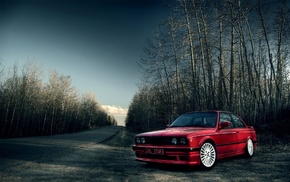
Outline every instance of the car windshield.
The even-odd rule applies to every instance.
[[[197,112],[196,113],[192,113],[184,114],[178,117],[169,127],[215,127],[216,125],[217,112]]]

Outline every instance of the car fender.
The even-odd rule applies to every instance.
[[[200,139],[199,144],[199,149],[206,141],[210,141],[215,147],[215,142],[213,138],[210,136],[204,136],[204,137]]]

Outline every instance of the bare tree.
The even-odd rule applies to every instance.
[[[145,49],[145,55],[142,60],[142,66],[146,73],[147,98],[152,98],[156,104],[152,104],[150,118],[157,120],[164,116],[151,114],[163,110],[166,115],[172,116],[175,112],[208,109],[222,109],[234,111],[249,120],[251,124],[258,124],[277,117],[285,107],[289,106],[289,48],[285,45],[289,44],[289,6],[286,1],[276,2],[261,1],[195,0],[180,0],[174,7],[170,16],[167,21],[153,38]],[[152,99],[147,99],[148,105]]]
[[[115,125],[116,121],[113,117],[108,115],[105,111],[100,108],[97,102],[93,99],[86,100],[86,108],[82,107],[81,99],[76,91],[71,85],[71,80],[70,76],[60,75],[55,71],[51,73],[50,82],[44,85],[41,78],[41,70],[35,63],[29,62],[23,67],[21,75],[19,72],[19,67],[15,64],[6,79],[1,79],[0,86],[0,137],[15,137],[39,135],[55,134],[80,131],[79,130],[93,128],[100,125]],[[87,116],[84,120],[82,116]]]

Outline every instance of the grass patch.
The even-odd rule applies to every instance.
[[[290,141],[290,135],[282,137],[284,138],[278,137],[275,133],[269,132],[267,133],[263,133],[257,134],[258,138],[258,145],[257,150],[263,152],[290,152],[290,146],[288,141]]]
[[[111,139],[107,140],[104,142],[102,143],[104,144],[116,147],[131,147],[134,143],[134,138],[136,134],[136,133],[130,130],[125,127],[124,127],[113,137]]]
[[[290,152],[290,142],[289,144],[290,138],[290,119],[285,119],[287,120],[260,125],[255,128],[257,133],[258,142],[258,150],[262,152]]]

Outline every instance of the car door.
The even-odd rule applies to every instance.
[[[232,118],[229,113],[223,112],[221,112],[220,115],[219,122],[230,122],[230,126],[226,128],[222,128],[219,130],[220,138],[220,145],[219,143],[220,150],[220,154],[219,154],[221,157],[229,155],[231,155],[236,152],[237,148],[238,138],[238,132],[233,122]]]
[[[235,127],[235,129],[237,133],[237,140],[238,140],[235,148],[237,153],[245,152],[244,151],[244,150],[246,146],[247,138],[249,137],[249,133],[247,128],[243,121],[236,115],[232,114],[230,114],[232,118],[233,123]]]

